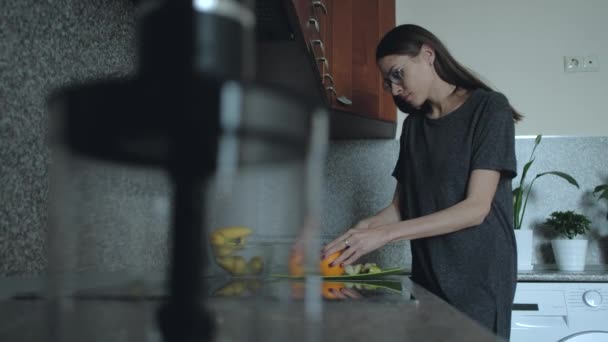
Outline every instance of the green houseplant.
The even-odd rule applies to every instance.
[[[564,179],[569,183],[579,188],[579,186],[575,179],[571,176],[563,172],[557,171],[552,171],[540,173],[536,175],[528,185],[526,182],[526,177],[535,159],[535,152],[542,139],[542,135],[537,135],[533,149],[527,162],[524,166],[518,185],[513,191],[514,219],[514,225],[517,248],[517,268],[521,271],[528,271],[533,269],[532,263],[533,243],[533,231],[530,229],[521,229],[522,224],[526,209],[530,193],[534,184],[537,179],[546,175],[553,175]]]
[[[593,192],[595,194],[599,197],[599,200],[604,199],[608,204],[608,184],[602,184],[597,186],[596,186]],[[608,221],[608,213],[607,211],[606,218]]]
[[[583,271],[585,266],[585,262],[588,243],[587,239],[573,239],[578,236],[583,236],[590,231],[590,226],[591,222],[585,215],[569,211],[554,211],[545,222],[545,225],[551,228],[556,237],[551,242],[557,266],[559,270],[566,271]]]
[[[539,178],[548,175],[552,175],[560,177],[578,188],[580,188],[576,180],[568,174],[560,171],[553,171],[543,172],[536,175],[529,184],[525,183],[526,176],[535,159],[534,154],[542,139],[542,135],[537,135],[534,146],[528,161],[524,166],[522,174],[518,186],[513,190],[514,210],[514,229],[520,229],[523,221],[529,196],[535,181]]]
[[[553,231],[557,236],[564,237],[568,239],[572,239],[577,236],[586,234],[590,229],[591,222],[586,216],[570,211],[554,211],[545,222],[545,225],[553,229]]]

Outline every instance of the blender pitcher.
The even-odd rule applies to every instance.
[[[125,112],[111,106],[108,98],[131,91],[133,98],[150,90],[133,82],[125,85],[110,82],[65,90],[54,99],[52,111],[54,121],[52,154],[51,223],[49,231],[49,257],[47,297],[50,301],[49,324],[57,340],[66,341],[88,338],[139,341],[172,327],[168,320],[182,316],[197,317],[193,312],[208,311],[210,317],[251,310],[255,319],[264,320],[263,307],[274,306],[275,314],[288,310],[307,311],[313,319],[320,316],[320,303],[318,266],[321,246],[318,231],[324,158],[328,132],[326,113],[272,88],[227,81],[217,85],[214,80],[218,112],[217,154],[210,170],[206,171],[206,156],[197,149],[209,138],[188,139],[189,146],[172,153],[172,135],[164,131],[172,117],[131,121],[146,128],[138,131],[128,122],[118,128],[112,123]],[[315,282],[300,299],[304,305],[290,306],[294,299],[290,293],[269,290],[277,275],[299,276],[303,283]],[[179,131],[187,135],[203,126],[201,119],[210,114],[204,105],[190,124],[194,131]],[[229,298],[242,300],[234,308],[220,300]],[[292,269],[294,253],[298,253],[300,271]],[[162,307],[157,329],[153,310]],[[168,306],[176,291],[179,305]],[[183,156],[176,168],[173,153]],[[184,225],[195,231],[184,236]],[[191,326],[203,326],[195,318]],[[202,87],[207,95],[213,90]],[[223,337],[221,323],[218,338]],[[242,325],[253,327],[252,321]],[[148,119],[151,112],[143,110]],[[210,325],[217,321],[209,317]]]
[[[320,240],[318,234],[324,156],[328,133],[326,111],[288,91],[253,83],[248,57],[252,55],[252,11],[248,1],[232,1],[228,8],[225,1],[149,1],[140,18],[140,71],[133,79],[103,81],[69,87],[56,92],[50,99],[51,189],[48,240],[48,282],[47,291],[49,341],[193,341],[234,339],[231,333],[242,333],[243,340],[285,340],[287,332],[268,336],[258,329],[291,311],[317,325],[321,308],[319,274]],[[307,286],[295,301],[291,292],[272,290],[278,275],[292,274]],[[244,320],[242,329],[230,329],[225,318],[237,316]],[[249,311],[253,316],[238,316]]]

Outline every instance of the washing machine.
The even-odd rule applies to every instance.
[[[518,282],[512,311],[511,342],[608,342],[608,283],[570,282]]]

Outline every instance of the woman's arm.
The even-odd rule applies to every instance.
[[[372,229],[351,229],[343,235],[324,248],[324,255],[329,255],[338,250],[345,250],[334,262],[336,264],[341,263],[345,265],[352,264],[360,257],[377,249],[391,242],[401,240],[409,240],[446,234],[481,224],[489,212],[500,177],[500,172],[492,170],[479,170],[472,171],[468,187],[466,198],[453,206],[425,216],[414,219],[385,224]],[[349,248],[343,249],[348,241]]]
[[[400,213],[400,187],[399,183],[397,183],[393,198],[390,204],[375,215],[365,219],[361,220],[354,228],[372,228],[398,222],[402,220]]]

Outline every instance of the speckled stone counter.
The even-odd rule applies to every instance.
[[[527,272],[518,272],[518,281],[523,282],[608,282],[608,270],[591,270],[580,272],[567,272],[555,270],[535,270]]]
[[[209,307],[214,311],[217,325],[217,342],[228,341],[350,341],[498,341],[494,335],[471,320],[443,301],[412,282],[406,277],[391,277],[402,284],[403,299],[394,301],[371,301],[367,299],[334,301],[323,301],[321,314],[314,314],[307,320],[302,301],[253,300],[228,298],[210,299]],[[48,304],[42,300],[0,300],[0,341],[49,341],[48,326],[53,327],[55,333],[63,327],[69,331],[69,335],[62,335],[61,341],[156,341],[161,342],[162,338],[156,329],[154,316],[160,302],[156,300],[124,301],[86,300],[77,304],[78,313],[49,315]],[[54,319],[50,326],[46,318]]]

